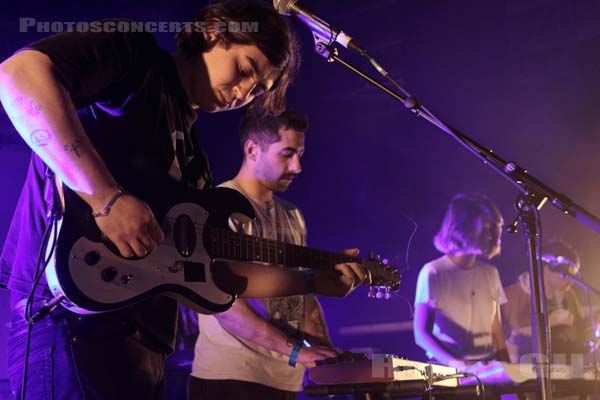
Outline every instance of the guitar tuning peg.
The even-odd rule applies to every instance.
[[[384,295],[385,299],[390,299],[391,297],[391,288],[389,287],[385,287],[385,291]]]
[[[378,299],[380,299],[384,297],[384,293],[381,291],[381,287],[377,287],[377,291],[375,297]]]
[[[379,254],[377,254],[376,260],[379,262],[381,262],[381,255]]]
[[[374,286],[370,286],[368,294],[369,299],[370,298],[374,298],[376,295],[376,288]]]

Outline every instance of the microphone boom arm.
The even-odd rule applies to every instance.
[[[402,104],[416,115],[426,120],[446,133],[490,168],[506,179],[522,193],[539,203],[545,198],[563,213],[573,217],[596,232],[600,234],[600,219],[565,195],[559,192],[529,173],[514,161],[507,161],[492,151],[437,117],[405,89],[396,83],[404,94],[398,93],[382,84],[366,73],[339,57],[337,49],[333,47],[333,41],[327,42],[314,31],[315,51],[329,62],[336,62],[343,66]]]
[[[333,48],[334,37],[329,42],[313,30],[313,36],[317,53],[326,58],[328,62],[336,62],[343,66],[402,104],[416,115],[426,120],[447,134],[486,165],[508,181],[521,192],[518,201],[518,220],[522,222],[524,236],[528,243],[529,255],[529,271],[533,281],[531,294],[532,314],[532,325],[534,341],[534,351],[538,356],[533,359],[537,377],[538,387],[537,395],[540,400],[552,400],[549,369],[550,351],[550,334],[545,303],[545,290],[542,277],[541,242],[541,222],[539,211],[548,200],[563,213],[573,217],[596,232],[600,234],[600,219],[563,194],[531,175],[515,162],[508,162],[488,148],[482,145],[438,118],[404,88],[392,79],[386,71],[371,57],[364,52],[363,54],[378,71],[382,75],[403,93],[398,93],[390,89],[356,67],[340,58],[337,49]],[[516,232],[516,222],[510,226],[509,232]]]

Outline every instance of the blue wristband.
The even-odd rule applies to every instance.
[[[296,367],[297,359],[300,351],[303,346],[303,345],[302,341],[298,341],[294,346],[290,354],[288,362],[288,365],[292,367]]]

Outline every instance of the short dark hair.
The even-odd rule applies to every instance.
[[[257,23],[258,30],[246,32],[240,30],[234,31],[229,29],[219,30],[221,39],[224,45],[236,44],[247,45],[256,45],[265,55],[271,64],[282,71],[280,75],[270,90],[254,100],[248,107],[253,113],[280,114],[285,108],[285,95],[288,86],[294,77],[299,65],[299,46],[296,37],[291,30],[286,20],[272,9],[256,1],[227,0],[211,4],[205,8],[193,18],[192,23],[218,23],[224,26],[239,25],[243,23]],[[194,57],[203,52],[210,50],[204,38],[203,31],[193,28],[182,30],[176,36],[177,47],[188,57]]]
[[[260,114],[248,113],[243,117],[240,126],[240,142],[242,150],[247,140],[251,139],[255,141],[264,149],[273,143],[278,142],[281,138],[279,132],[280,128],[290,129],[301,132],[306,132],[308,128],[308,120],[306,116],[295,111],[289,108],[277,116]]]
[[[451,254],[457,252],[465,252],[480,253],[485,256],[490,256],[489,253],[496,249],[482,249],[477,236],[482,222],[488,222],[493,225],[492,237],[491,242],[498,243],[500,237],[503,220],[500,212],[493,202],[485,195],[478,193],[461,193],[454,196],[451,201],[446,212],[440,229],[434,239],[434,244],[437,250],[445,254]]]

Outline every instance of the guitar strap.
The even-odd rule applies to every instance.
[[[196,137],[192,130],[192,126],[197,117],[194,111],[185,103],[187,97],[178,93],[174,82],[162,80],[162,98],[166,107],[166,117],[175,156],[169,172],[170,176],[179,181],[188,188],[201,189],[209,188],[213,186],[207,157],[200,147]]]
[[[61,220],[65,207],[64,188],[61,179],[46,165],[44,165],[45,169],[44,194],[44,199],[46,206],[48,217],[52,215]]]
[[[56,229],[56,232],[50,232],[50,238],[57,236],[61,229],[65,207],[64,187],[62,181],[48,166],[44,164],[45,170],[44,193],[44,198],[46,205],[47,212],[46,217],[46,229]],[[56,263],[55,254],[48,254],[49,250],[54,249],[53,243],[47,243],[45,251],[45,258],[51,257],[51,263]]]

